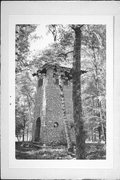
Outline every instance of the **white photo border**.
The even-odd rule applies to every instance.
[[[109,16],[69,16],[60,15],[54,16],[40,15],[24,15],[26,16],[20,15],[13,15],[9,17],[9,90],[10,104],[11,102],[9,109],[9,166],[15,168],[19,167],[24,168],[39,168],[37,167],[46,168],[63,168],[61,167],[68,168],[75,168],[79,167],[83,169],[84,168],[109,168],[113,167],[113,129],[112,131],[113,123],[113,107],[110,105],[114,103],[113,102],[112,95],[113,97],[113,88],[112,90],[113,84],[113,17]],[[18,24],[93,24],[97,25],[101,24],[106,25],[106,83],[106,110],[107,114],[106,127],[107,131],[106,154],[106,159],[104,160],[71,160],[70,162],[65,160],[21,160],[15,159],[15,26]],[[12,98],[12,103],[11,100],[11,96]]]
[[[120,30],[120,6],[118,2],[34,2],[3,2],[2,5],[2,50],[1,48],[2,56],[2,94],[1,99],[2,103],[1,118],[1,131],[2,135],[1,142],[2,148],[1,146],[2,174],[2,178],[9,178],[14,179],[19,178],[23,179],[28,178],[43,178],[49,179],[56,178],[54,179],[64,178],[72,179],[85,178],[120,178],[120,157],[119,153],[120,149],[120,131],[119,126],[120,124],[119,119],[120,115],[119,110],[119,89],[120,91],[119,80],[120,80],[119,75],[120,41],[120,36],[119,38]],[[15,56],[15,50],[13,45],[15,42],[15,24],[24,23],[18,18],[25,18],[25,22],[28,15],[30,17],[29,22],[35,25],[35,21],[32,23],[33,16],[49,17],[47,18],[50,19],[50,16],[57,17],[55,16],[80,17],[82,18],[87,17],[93,17],[92,21],[97,20],[97,17],[104,18],[104,19],[108,18],[110,20],[106,22],[107,26],[108,27],[112,26],[106,34],[110,39],[110,44],[107,45],[107,59],[109,59],[108,67],[107,72],[108,86],[110,87],[108,95],[109,103],[110,103],[109,108],[111,108],[106,110],[110,112],[109,118],[113,120],[107,124],[108,131],[111,132],[112,138],[108,143],[106,149],[111,149],[107,153],[107,159],[105,160],[87,160],[91,163],[93,163],[93,168],[90,164],[85,167],[86,160],[85,159],[81,167],[78,160],[67,162],[69,160],[58,160],[59,165],[57,167],[57,160],[50,160],[49,166],[46,159],[43,164],[36,167],[35,162],[37,160],[16,160],[14,154],[15,156],[15,143],[13,144],[10,142],[15,142],[15,136],[13,137],[15,131],[15,127],[13,123],[14,119],[12,116],[14,116],[15,107],[14,96],[15,92],[14,87],[14,82],[15,72],[11,73],[12,69],[14,66],[14,58],[12,59],[13,56]],[[114,36],[114,48],[113,45],[113,34]],[[113,55],[114,57],[114,67],[113,64]],[[113,109],[114,104],[114,114],[112,113]],[[17,21],[16,22],[15,17],[18,17]],[[114,85],[113,82],[113,74],[114,76]],[[114,94],[114,102],[113,99],[113,92]],[[44,21],[42,18],[41,22],[43,22]],[[114,92],[112,91],[114,86]],[[45,167],[45,162],[47,164]],[[63,24],[63,21],[60,23]],[[56,23],[58,24],[58,20]],[[89,24],[91,24],[89,20]],[[11,54],[13,55],[11,58]]]

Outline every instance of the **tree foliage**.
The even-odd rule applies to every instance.
[[[24,133],[25,135],[26,131],[32,132],[31,131],[33,118],[33,114],[35,98],[35,81],[32,76],[31,72],[25,71],[24,72],[17,74],[16,79],[16,135],[17,137]]]
[[[16,35],[15,38],[15,54],[16,68],[16,72],[19,72],[20,71],[29,65],[29,63],[27,59],[27,58],[29,51],[29,45],[30,47],[29,41],[29,37],[32,32],[35,31],[36,27],[36,25],[31,25],[27,24],[29,25],[23,24],[17,24],[16,27],[15,32],[16,30],[15,35]]]

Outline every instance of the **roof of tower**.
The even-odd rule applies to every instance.
[[[73,74],[72,67],[73,66],[69,67],[71,66],[68,67],[63,65],[64,64],[61,65],[57,63],[46,63],[36,72],[38,73],[33,73],[33,76],[40,76],[37,74],[41,73],[39,74],[46,74],[47,70],[51,68],[52,69],[57,72],[59,69],[60,71],[61,72],[65,72],[68,77],[68,74],[72,74],[70,76]],[[86,70],[80,70],[80,73],[83,74],[87,72]]]
[[[47,70],[50,69],[50,68],[56,70],[54,71],[58,71],[58,69],[63,72],[64,71],[71,72],[69,71],[73,68],[71,67],[72,68],[64,66],[63,66],[57,63],[48,63],[44,64],[40,70],[37,70],[41,72],[39,73],[46,73]]]

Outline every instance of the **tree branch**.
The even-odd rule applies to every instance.
[[[70,51],[66,53],[62,53],[58,54],[58,57],[63,56],[67,57],[66,56],[70,53],[73,53],[73,51]]]

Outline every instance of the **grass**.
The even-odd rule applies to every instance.
[[[67,150],[66,146],[62,146],[46,147],[41,147],[43,146],[37,147],[33,145],[33,144],[29,142],[30,143],[23,143],[25,144],[20,143],[16,143],[16,159],[61,159],[59,160],[65,159],[72,160],[76,159],[75,157],[75,153],[71,154],[67,152]],[[86,159],[96,159],[94,160],[101,159],[105,159],[106,157],[106,153],[105,146],[104,144],[92,143],[86,143]]]

